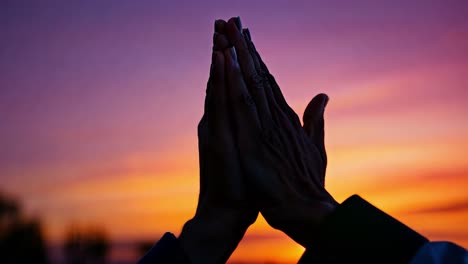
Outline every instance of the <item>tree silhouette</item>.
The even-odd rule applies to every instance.
[[[20,207],[17,201],[4,195],[0,194],[0,253],[1,263],[9,264],[12,263],[18,264],[27,263],[34,263],[43,264],[48,263],[45,244],[42,233],[40,221],[37,219],[25,219],[21,212]]]
[[[142,256],[148,252],[152,247],[154,243],[155,242],[145,241],[140,241],[142,242],[137,242],[135,248],[138,255],[138,256]]]
[[[71,226],[68,230],[66,235],[64,249],[67,263],[74,264],[100,264],[105,263],[110,247],[109,240],[106,234],[102,228],[91,228],[85,229],[75,226]]]

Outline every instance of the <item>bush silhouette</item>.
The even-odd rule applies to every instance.
[[[100,264],[105,263],[110,247],[109,239],[103,229],[99,228],[89,228],[85,229],[75,226],[71,226],[68,230],[66,235],[64,247],[65,255],[68,264]]]
[[[17,201],[4,195],[0,194],[0,255],[2,259],[2,263],[8,264],[13,263],[17,264],[28,263],[34,263],[43,264],[48,263],[48,261],[45,244],[42,233],[40,221],[37,219],[26,219],[22,216],[20,207]]]

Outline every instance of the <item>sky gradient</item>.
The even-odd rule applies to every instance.
[[[0,7],[0,191],[12,194],[21,199],[27,214],[41,216],[49,241],[60,241],[69,223],[104,225],[115,241],[146,239],[155,241],[166,231],[179,232],[182,226],[194,213],[198,195],[198,161],[196,127],[202,114],[205,89],[210,63],[214,19],[239,15],[252,34],[253,41],[281,87],[287,100],[300,116],[310,99],[319,92],[328,93],[330,100],[326,112],[326,143],[329,159],[327,174],[327,189],[339,202],[356,193],[432,240],[450,240],[468,248],[468,76],[468,1],[364,1],[227,1],[1,1]],[[303,250],[281,232],[271,229],[262,218],[249,231],[231,260],[270,260],[295,262]]]

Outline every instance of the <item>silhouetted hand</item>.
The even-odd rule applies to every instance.
[[[242,35],[240,19],[231,18],[223,27],[230,43],[236,48],[229,49],[225,52],[228,101],[235,127],[234,129],[243,170],[247,175],[250,184],[254,190],[255,199],[268,223],[273,227],[281,230],[303,246],[307,246],[313,243],[313,234],[324,217],[333,210],[337,203],[324,188],[324,182],[327,159],[324,144],[324,124],[323,113],[329,97],[324,94],[319,94],[311,100],[304,113],[304,127],[300,122],[298,117],[286,102],[277,84],[256,51],[247,29]]]
[[[182,246],[189,256],[191,263],[224,263],[229,257],[239,243],[248,227],[256,220],[258,213],[247,200],[245,179],[241,171],[240,162],[234,139],[233,129],[228,116],[228,110],[226,88],[224,57],[221,51],[213,51],[213,57],[205,104],[205,112],[198,126],[200,173],[200,192],[197,210],[194,218],[186,223],[179,238]],[[218,45],[215,49],[222,50],[227,47],[227,40],[224,36],[224,47]]]

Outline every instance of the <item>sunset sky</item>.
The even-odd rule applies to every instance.
[[[167,230],[178,234],[183,224],[194,215],[198,194],[198,160],[196,126],[202,114],[204,97],[210,64],[214,19],[240,15],[245,27],[249,28],[257,48],[281,87],[287,100],[300,116],[310,99],[319,92],[328,93],[330,100],[326,112],[326,144],[329,158],[327,189],[339,202],[356,193],[432,240],[450,240],[468,248],[468,4],[467,0],[379,1],[98,1],[0,1],[0,191],[19,198],[28,215],[41,217],[49,241],[59,242],[70,223],[105,226],[114,241],[146,240],[155,241]],[[274,230],[260,217],[246,235],[231,260],[269,260],[295,262],[304,250],[279,231]]]

